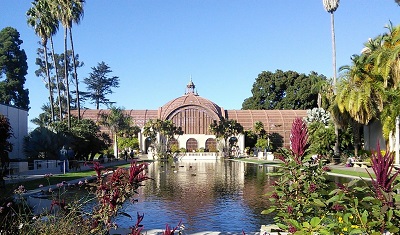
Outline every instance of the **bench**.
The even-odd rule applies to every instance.
[[[353,162],[353,167],[356,167],[367,168],[371,166],[370,162]]]

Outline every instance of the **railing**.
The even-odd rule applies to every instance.
[[[179,156],[212,156],[216,157],[218,154],[215,152],[187,152],[185,153],[179,153]]]
[[[218,153],[214,152],[187,152],[185,153],[180,153],[175,155],[174,158],[176,158],[178,160],[215,160],[219,158],[218,155]]]
[[[58,168],[63,161],[57,160],[34,160],[34,170],[41,169]]]

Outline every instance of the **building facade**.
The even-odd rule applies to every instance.
[[[307,115],[305,110],[227,110],[211,101],[198,95],[195,89],[195,85],[191,79],[186,88],[185,94],[166,103],[157,110],[125,110],[126,114],[130,116],[136,125],[142,128],[147,121],[159,119],[164,120],[170,120],[178,127],[182,128],[184,134],[170,141],[173,143],[178,144],[179,148],[185,148],[189,151],[193,151],[201,148],[210,149],[218,144],[216,138],[210,131],[208,126],[215,120],[219,121],[223,118],[229,120],[235,120],[243,126],[244,130],[248,130],[253,128],[256,122],[261,121],[264,125],[265,130],[272,135],[272,142],[277,143],[283,147],[289,147],[290,143],[290,133],[293,121],[297,116],[302,118]],[[88,109],[81,112],[82,118],[92,119],[93,121],[98,122],[100,118],[100,113],[108,113],[110,110],[96,110]],[[139,143],[142,151],[146,152],[149,146],[149,142],[143,134],[139,132]],[[238,139],[237,146],[243,151],[245,147],[245,138],[243,134],[234,137]],[[101,131],[108,131],[104,129]]]
[[[28,111],[11,106],[2,104],[0,104],[0,115],[3,115],[8,118],[12,129],[13,135],[8,141],[13,144],[13,151],[9,153],[9,159],[26,159],[23,149],[23,143],[24,139],[28,134]]]

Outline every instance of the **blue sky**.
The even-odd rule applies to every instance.
[[[170,100],[182,95],[191,76],[200,95],[216,103],[225,109],[241,109],[242,102],[251,95],[251,87],[261,71],[291,70],[303,73],[314,71],[332,77],[332,55],[330,25],[330,16],[323,8],[322,0],[305,1],[281,0],[122,0],[115,1],[103,0],[87,0],[85,7],[85,14],[81,23],[73,28],[75,49],[85,66],[78,70],[78,76],[81,81],[92,71],[91,67],[102,61],[106,62],[114,72],[110,75],[120,76],[120,86],[108,98],[124,109],[157,109]],[[365,41],[387,31],[384,27],[391,21],[395,25],[400,24],[400,7],[392,0],[342,0],[335,16],[337,55],[337,67],[349,64],[351,55],[360,53]],[[48,101],[47,92],[42,81],[33,73],[38,67],[34,64],[39,39],[27,24],[25,14],[32,4],[30,0],[0,0],[0,29],[9,26],[16,28],[20,33],[23,41],[22,48],[27,52],[29,69],[26,79],[26,86],[30,91],[30,102],[29,120],[41,114],[41,106]],[[63,53],[63,31],[60,30],[55,39],[57,53]],[[86,102],[85,107],[94,108],[92,104]],[[84,84],[80,83],[81,90],[85,90]]]

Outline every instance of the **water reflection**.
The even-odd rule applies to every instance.
[[[164,228],[167,223],[172,226],[176,226],[181,219],[185,226],[185,230],[189,233],[205,231],[236,232],[257,232],[262,224],[267,224],[273,221],[271,216],[261,215],[261,211],[269,207],[269,200],[263,195],[273,190],[271,183],[275,180],[266,174],[267,171],[273,171],[272,167],[246,163],[220,160],[221,161],[201,161],[170,163],[164,163],[154,162],[148,166],[148,175],[155,180],[145,182],[145,186],[139,189],[138,203],[132,204],[127,202],[123,211],[134,216],[137,212],[146,214],[143,221],[144,229],[157,229]],[[116,222],[123,227],[129,227],[136,222],[120,216]]]

